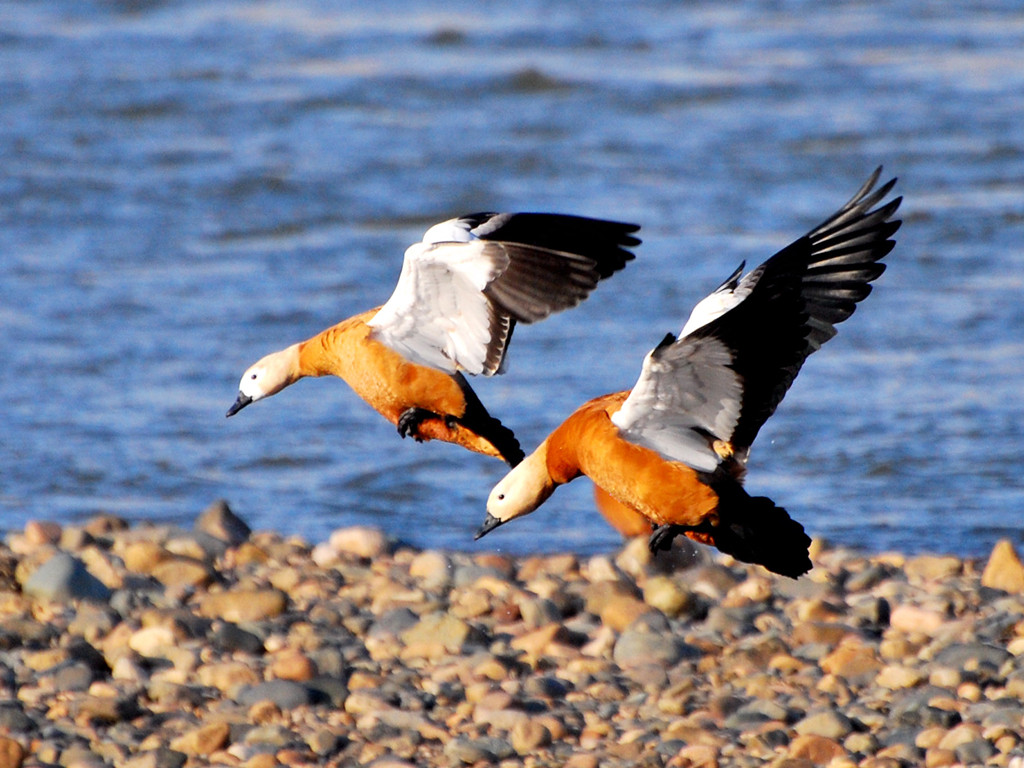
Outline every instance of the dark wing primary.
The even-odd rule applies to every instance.
[[[854,196],[828,219],[766,261],[750,297],[720,319],[716,335],[737,348],[736,370],[744,377],[744,397],[740,417],[731,441],[736,448],[749,448],[760,429],[781,402],[807,357],[836,335],[835,325],[852,316],[857,304],[871,293],[871,283],[882,274],[886,266],[878,262],[896,245],[892,237],[902,223],[892,219],[902,200],[901,196],[879,206],[896,183],[895,177],[872,192],[882,170],[878,168]],[[806,343],[790,349],[784,328],[787,320],[771,316],[782,315],[805,335]],[[755,327],[767,324],[782,336],[774,343]],[[792,294],[795,287],[800,308],[795,307]],[[756,348],[759,342],[765,343],[764,352]]]
[[[449,372],[460,370],[473,374],[491,375],[501,371],[515,324],[519,321],[530,323],[576,305],[586,298],[601,280],[622,268],[634,255],[625,248],[641,242],[631,234],[639,228],[635,225],[557,214],[528,213],[516,214],[481,213],[443,222],[428,229],[423,240],[407,249],[400,278],[391,298],[370,321],[374,337],[415,362]]]
[[[895,179],[872,193],[880,168],[847,204],[825,222],[741,278],[735,272],[722,286],[696,306],[678,341],[670,334],[646,357],[637,383],[613,419],[625,438],[703,471],[711,471],[721,459],[711,443],[715,439],[730,442],[734,451],[743,457],[763,424],[780,403],[807,357],[836,333],[834,325],[847,318],[870,291],[870,284],[885,268],[877,262],[893,248],[891,237],[901,223],[889,220],[899,206],[900,197],[872,210],[891,190]]]

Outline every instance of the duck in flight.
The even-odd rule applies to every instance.
[[[487,517],[476,538],[509,521],[533,512],[560,486],[584,474],[617,503],[650,523],[652,552],[664,549],[680,534],[793,579],[811,569],[808,538],[801,525],[767,497],[751,497],[742,486],[750,447],[763,423],[773,414],[807,358],[836,334],[835,325],[849,317],[885,268],[879,261],[891,251],[900,221],[892,219],[902,198],[882,203],[896,182],[895,178],[876,189],[880,167],[844,206],[818,226],[745,275],[742,264],[720,287],[696,305],[678,337],[669,334],[645,357],[639,378],[632,390],[601,396],[581,406],[494,487],[487,501]]]
[[[581,303],[601,281],[623,268],[635,255],[628,249],[639,244],[637,225],[552,213],[478,213],[440,223],[428,229],[421,242],[408,247],[394,293],[384,305],[351,317],[306,340],[265,356],[246,370],[240,381],[238,397],[225,415],[231,416],[252,403],[275,394],[304,377],[332,375],[342,378],[357,394],[395,426],[402,437],[451,442],[516,466],[524,454],[512,431],[490,415],[471,388],[464,374],[491,376],[503,372],[508,346],[516,323],[532,323]]]

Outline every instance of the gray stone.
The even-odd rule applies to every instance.
[[[23,711],[21,703],[16,701],[5,701],[0,703],[0,732],[11,733],[24,733],[35,730],[36,726],[33,720]]]
[[[622,667],[628,667],[649,664],[656,664],[671,666],[686,658],[690,659],[698,658],[702,655],[699,649],[684,642],[667,633],[646,631],[646,629],[631,626],[624,631],[615,644],[613,651],[613,660]]]
[[[562,615],[556,604],[552,600],[545,598],[535,598],[537,599],[524,600],[519,607],[524,624],[531,629],[536,629],[551,623],[561,621]]]
[[[341,708],[349,693],[347,685],[342,678],[322,675],[314,678],[306,682],[306,686],[336,708]]]
[[[989,664],[997,669],[1007,660],[1013,656],[1002,647],[985,643],[955,643],[941,650],[935,657],[934,661],[940,665],[960,669],[965,668],[969,662],[976,661],[983,664]]]
[[[463,737],[451,739],[444,747],[444,755],[456,763],[473,764],[481,761],[488,762],[493,762],[497,759],[496,755],[485,747],[477,740],[473,740]]]
[[[397,636],[417,623],[421,619],[409,607],[400,607],[385,612],[373,622],[368,633],[371,637]]]
[[[194,526],[195,530],[209,535],[232,546],[236,546],[247,540],[251,534],[251,528],[240,518],[232,512],[225,500],[221,499],[214,502],[196,519]]]
[[[987,739],[975,739],[955,747],[954,752],[959,762],[968,765],[975,765],[984,763],[997,752],[994,747]]]
[[[78,599],[105,602],[111,598],[111,590],[88,571],[82,561],[66,552],[58,552],[37,569],[27,580],[23,586],[24,593],[37,599],[55,601],[64,601]]]
[[[84,662],[76,661],[60,665],[57,669],[48,671],[47,675],[52,677],[55,688],[62,691],[86,691],[96,678],[93,670]]]
[[[230,622],[221,622],[211,632],[209,638],[216,646],[228,652],[241,652],[257,655],[264,653],[264,640],[254,633],[241,628]]]
[[[238,702],[246,706],[250,706],[260,701],[267,700],[271,701],[283,710],[316,703],[325,699],[325,694],[319,692],[306,685],[287,680],[271,680],[242,688],[237,697]]]

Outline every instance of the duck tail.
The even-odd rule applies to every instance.
[[[461,373],[456,373],[454,377],[462,389],[466,402],[465,414],[458,421],[459,427],[471,433],[476,439],[463,444],[476,451],[501,458],[511,467],[515,467],[525,458],[525,454],[512,430],[490,415]]]
[[[736,485],[735,490],[721,497],[718,524],[708,532],[714,546],[723,552],[743,562],[758,564],[775,573],[795,578],[809,571],[812,566],[809,555],[810,538],[800,523],[792,519],[786,510],[766,497],[752,497]]]

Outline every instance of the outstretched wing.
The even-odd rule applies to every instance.
[[[835,325],[846,319],[870,292],[871,284],[885,269],[878,261],[891,251],[900,222],[891,220],[902,198],[878,205],[894,186],[895,178],[874,191],[880,172],[880,167],[845,206],[816,228],[740,278],[741,269],[695,307],[678,340],[670,334],[645,359],[638,382],[612,420],[627,439],[701,471],[714,471],[724,454],[744,457],[762,425],[778,406],[808,356],[836,334]]]
[[[635,225],[559,214],[537,213],[478,213],[437,224],[427,231],[422,241],[407,248],[400,277],[391,298],[369,322],[374,337],[412,361],[451,373],[459,370],[474,374],[492,375],[501,371],[515,322],[532,323],[582,302],[601,280],[623,268],[635,256],[627,249],[641,242],[631,234],[640,228]]]

